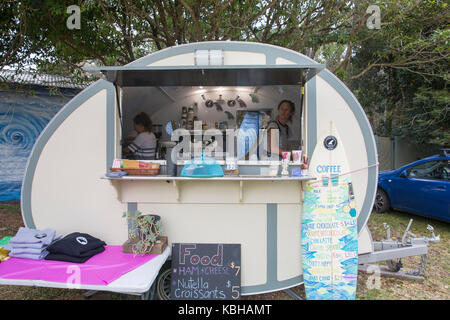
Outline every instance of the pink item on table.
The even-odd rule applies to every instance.
[[[0,278],[7,279],[37,280],[62,283],[66,282],[72,284],[75,274],[79,269],[79,280],[80,284],[93,285],[107,285],[127,273],[142,265],[157,256],[156,254],[142,255],[127,254],[122,252],[122,246],[105,246],[105,251],[94,256],[84,263],[76,263],[46,260],[35,260],[12,257],[4,262],[0,263]]]

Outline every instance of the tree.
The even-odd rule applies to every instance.
[[[367,32],[368,36],[354,47],[348,68],[340,71],[348,85],[352,88],[368,115],[376,134],[384,136],[393,136],[398,135],[411,138],[410,141],[418,145],[431,144],[429,148],[450,145],[449,132],[450,117],[448,99],[448,76],[450,52],[449,48],[450,32],[448,19],[449,13],[446,3],[432,0],[410,1],[397,1],[395,5],[388,1],[383,2],[390,8],[400,7],[399,13],[394,17],[391,10],[385,10],[386,14],[383,18],[381,29],[375,32],[363,31],[357,36],[364,37]]]
[[[68,17],[67,8],[73,4],[74,0],[45,0],[41,1],[24,0],[19,3],[29,9],[25,12],[17,12],[26,21],[28,33],[36,40],[38,46],[45,50],[40,50],[36,62],[41,70],[48,70],[56,66],[64,66],[72,73],[87,61],[105,65],[123,65],[135,60],[152,51],[175,45],[200,41],[223,40],[255,41],[274,44],[290,48],[309,55],[313,57],[316,50],[324,43],[330,43],[346,36],[354,11],[353,1],[337,0],[324,1],[314,0],[226,0],[222,1],[204,0],[170,0],[166,1],[146,0],[92,0],[78,1],[81,11],[81,28],[77,30],[69,30],[65,24]]]
[[[427,147],[436,149],[439,146],[450,146],[450,95],[448,90],[449,84],[448,80],[432,86],[423,86],[419,88],[414,92],[414,96],[411,102],[400,113],[398,122],[399,126],[398,135],[411,137],[417,145],[427,148]]]
[[[387,135],[408,134],[421,127],[416,121],[424,121],[430,130],[421,129],[417,132],[436,132],[424,140],[449,144],[448,140],[437,138],[438,132],[429,128],[435,124],[437,129],[442,123],[441,118],[448,120],[443,98],[448,93],[449,47],[449,9],[446,2],[438,0],[256,0],[86,0],[10,0],[1,5],[0,69],[6,65],[13,65],[19,70],[29,63],[36,65],[39,71],[69,75],[81,82],[87,79],[81,68],[87,63],[99,65],[124,65],[156,50],[190,42],[220,40],[255,41],[286,47],[327,63],[327,67],[351,87],[362,104],[377,134]],[[66,24],[70,14],[66,9],[75,2],[80,7],[81,21],[80,29],[69,29]],[[375,3],[381,9],[381,29],[369,29],[366,23],[371,13],[366,9]],[[436,111],[424,111],[426,101],[433,101],[427,106]],[[423,114],[436,120],[426,119],[415,114]]]
[[[42,39],[30,30],[32,25],[28,19],[29,7],[26,3],[19,2],[19,1],[12,0],[10,1],[2,1],[0,4],[0,71],[6,66],[14,67],[20,69],[30,64],[34,61],[34,55],[38,54],[43,52],[44,48],[41,41]]]

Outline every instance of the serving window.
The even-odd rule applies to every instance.
[[[176,143],[179,150],[179,159],[185,160],[199,156],[202,151],[209,157],[224,161],[228,158],[234,158],[240,161],[257,161],[274,160],[267,145],[268,141],[267,132],[269,126],[273,127],[279,115],[278,104],[284,100],[292,101],[295,109],[286,125],[289,133],[288,146],[291,150],[302,149],[303,97],[300,86],[171,86],[169,87],[128,87],[122,88],[121,110],[122,122],[122,145],[128,145],[137,134],[133,124],[133,119],[142,112],[148,115],[152,123],[151,130],[157,139],[157,143],[154,160],[166,160],[167,149],[172,147]]]

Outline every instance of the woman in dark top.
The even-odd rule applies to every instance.
[[[269,122],[268,129],[268,139],[269,149],[272,154],[277,154],[281,158],[283,152],[292,152],[288,147],[288,141],[291,136],[291,131],[289,125],[290,122],[292,122],[292,117],[295,112],[295,105],[292,101],[288,100],[282,100],[278,106],[278,115],[276,119]],[[273,132],[273,129],[277,129],[279,133],[279,138],[276,142],[276,136]]]

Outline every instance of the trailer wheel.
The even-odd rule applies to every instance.
[[[374,210],[378,213],[383,213],[387,211],[390,207],[390,200],[388,196],[385,191],[379,188],[378,187],[374,203]]]
[[[167,261],[163,266],[157,278],[156,288],[157,296],[159,300],[170,300],[171,282],[171,262]]]
[[[403,265],[401,261],[401,259],[395,259],[393,260],[387,260],[386,263],[389,270],[393,272],[399,272]]]

